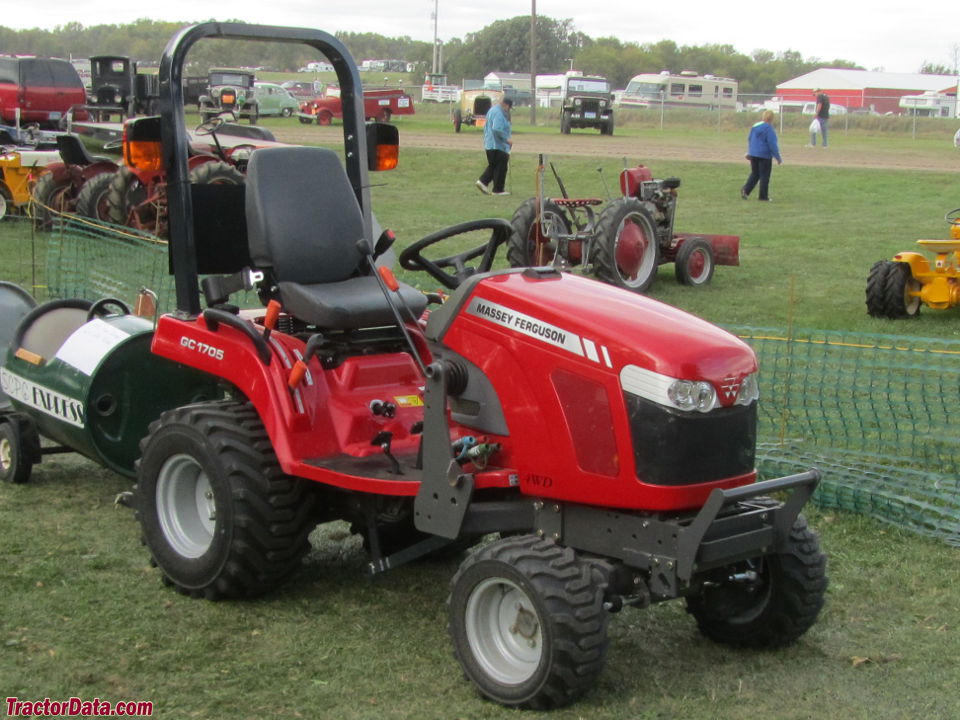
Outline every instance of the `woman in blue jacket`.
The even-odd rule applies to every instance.
[[[741,198],[746,200],[754,187],[759,183],[759,201],[770,202],[768,192],[773,160],[776,159],[778,164],[783,164],[779,151],[776,132],[772,123],[775,114],[769,110],[762,112],[761,121],[751,127],[748,138],[748,150],[746,157],[751,165],[751,172],[745,184],[741,189]]]

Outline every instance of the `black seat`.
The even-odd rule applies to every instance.
[[[246,215],[250,256],[255,267],[271,271],[278,288],[281,302],[288,313],[317,327],[342,330],[376,327],[396,324],[389,302],[356,245],[364,236],[363,220],[359,204],[338,156],[330,149],[310,147],[285,147],[258,150],[251,155],[246,182]],[[426,297],[414,288],[401,284],[402,297],[416,317],[426,307]]]

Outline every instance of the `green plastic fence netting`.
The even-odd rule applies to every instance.
[[[773,477],[817,466],[824,478],[814,498],[819,505],[857,512],[960,546],[960,433],[948,421],[950,411],[960,408],[960,341],[822,331],[728,326],[755,349],[761,366],[761,397],[757,464],[762,476]],[[5,223],[4,235],[12,234],[13,242],[0,243],[5,279],[25,286],[40,300],[55,297],[117,297],[130,303],[142,286],[159,294],[161,309],[171,309],[174,300],[165,243],[131,230],[67,218],[47,232],[37,232],[27,223]],[[240,304],[258,304],[252,295]]]

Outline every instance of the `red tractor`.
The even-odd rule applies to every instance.
[[[364,120],[359,71],[342,42],[322,31],[208,22],[185,29],[170,42],[161,62],[162,152],[168,179],[171,262],[176,281],[177,310],[158,319],[152,352],[219,381],[226,394],[161,413],[142,442],[136,485],[131,497],[149,551],[169,585],[196,598],[248,597],[270,591],[298,568],[316,522],[345,518],[364,535],[373,574],[485,536],[488,542],[467,556],[451,583],[449,632],[460,667],[483,695],[508,706],[550,708],[568,704],[592,688],[604,663],[609,615],[623,609],[682,597],[704,636],[734,645],[769,649],[795,642],[814,622],[825,598],[825,557],[800,511],[819,481],[816,470],[758,483],[754,463],[758,399],[757,360],[747,344],[706,322],[642,296],[550,268],[492,270],[494,258],[513,230],[504,219],[477,220],[441,230],[403,249],[399,263],[450,289],[446,301],[424,294],[375,266],[394,239],[389,231],[375,236],[368,172],[397,164],[397,128]],[[343,154],[319,147],[264,148],[252,152],[245,187],[193,188],[182,96],[175,84],[190,46],[204,38],[299,41],[325,54],[338,74],[344,106]],[[256,286],[267,308],[241,312],[230,301],[231,292]],[[435,254],[449,239],[480,234],[483,240],[465,252]],[[242,217],[243,233],[202,221],[210,217]]]
[[[538,196],[525,201],[512,216],[513,234],[507,255],[513,267],[549,265],[565,270],[576,268],[603,281],[631,291],[643,292],[650,288],[661,264],[674,262],[677,280],[685,285],[700,286],[711,281],[716,265],[739,265],[739,236],[674,232],[674,223],[678,199],[679,178],[654,179],[651,171],[643,165],[624,169],[620,175],[621,196],[597,211],[604,201],[598,198],[570,198],[555,168],[551,166],[562,196],[547,199],[543,192],[544,161],[541,155],[537,173]]]

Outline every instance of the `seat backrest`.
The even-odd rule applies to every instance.
[[[306,285],[340,281],[351,277],[361,265],[362,257],[355,244],[364,236],[362,213],[344,168],[337,154],[328,149],[312,147],[261,148],[252,154],[247,172],[246,187],[247,232],[251,259],[255,267],[262,269],[272,268],[275,280]]]

